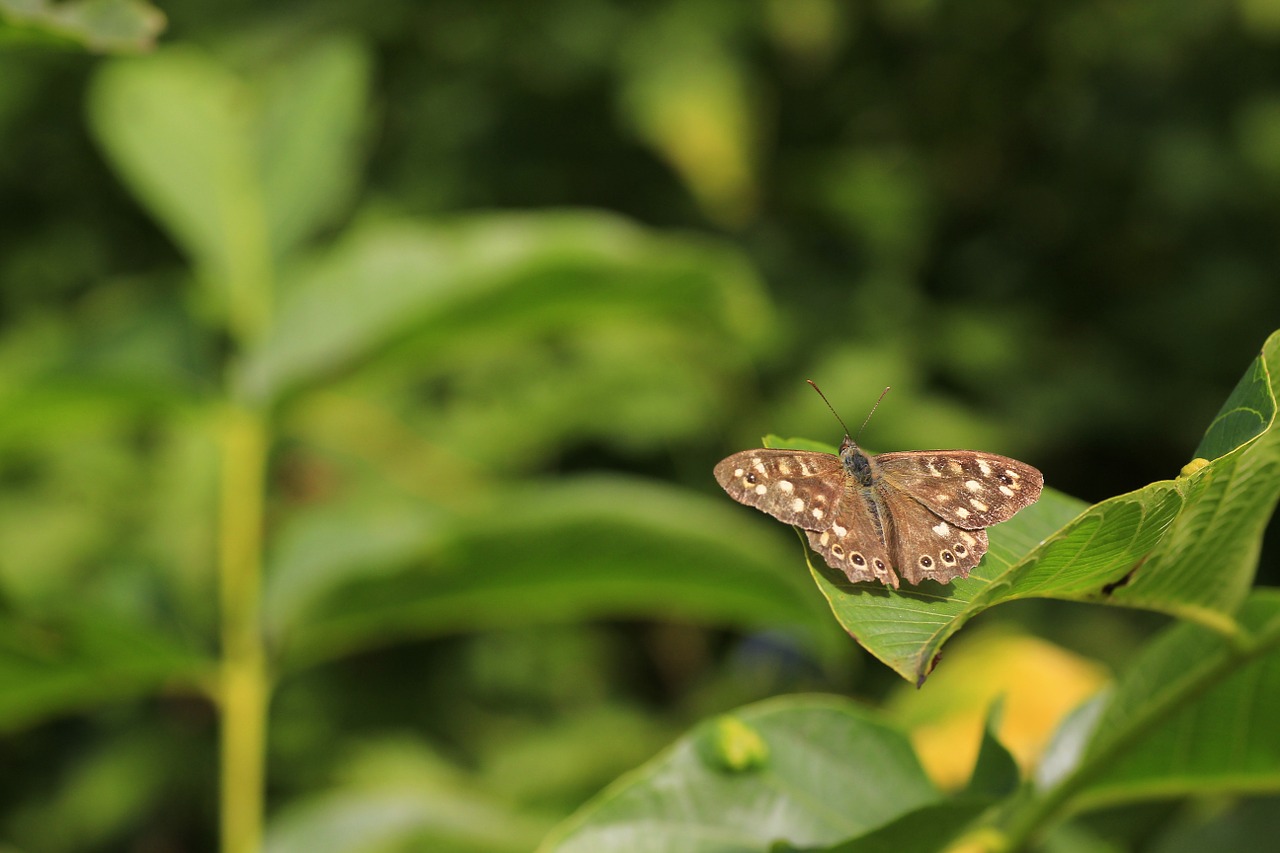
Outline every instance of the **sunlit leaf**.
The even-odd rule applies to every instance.
[[[647,764],[619,780],[555,831],[539,849],[545,853],[682,850],[724,853],[771,850],[776,843],[802,849],[827,845],[873,830],[938,799],[903,735],[853,703],[829,697],[796,696],[770,700],[709,720]],[[750,760],[740,762],[735,744],[746,738],[754,745],[749,750]]]
[[[617,338],[648,329],[666,330],[672,344],[686,338],[733,343],[718,359],[743,357],[742,345],[756,345],[770,329],[770,317],[758,278],[737,254],[713,243],[653,233],[612,215],[582,210],[531,214],[497,214],[432,225],[403,221],[373,221],[353,231],[343,242],[288,277],[271,334],[245,368],[245,385],[266,399],[362,365],[396,345],[409,350],[428,375],[437,363],[465,369],[467,361],[455,355],[460,345],[503,352],[514,339],[527,359],[528,341],[564,340],[571,356],[573,343],[603,326]],[[509,394],[520,390],[508,379]]]

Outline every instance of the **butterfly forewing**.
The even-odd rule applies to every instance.
[[[1030,465],[999,455],[959,450],[890,453],[874,456],[874,462],[884,486],[895,493],[905,493],[950,524],[971,530],[983,528],[1008,520],[1019,510],[1035,502],[1041,493],[1043,482],[1042,474]]]
[[[759,449],[734,454],[721,461],[714,470],[716,479],[729,495],[739,502],[759,509],[786,523],[812,530],[825,530],[841,510],[845,494],[845,473],[840,459],[834,455],[807,451]]]

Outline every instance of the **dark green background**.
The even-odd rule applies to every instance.
[[[839,428],[802,380],[815,378],[849,423],[859,422],[884,385],[895,386],[863,437],[876,450],[969,446],[1015,455],[1043,469],[1048,485],[1091,501],[1174,476],[1280,316],[1280,14],[1260,2],[795,2],[441,2],[419,3],[168,3],[161,44],[197,45],[246,76],[335,33],[361,46],[371,61],[370,98],[357,149],[364,162],[349,201],[310,242],[317,253],[354,223],[382,215],[446,224],[487,213],[586,208],[613,212],[657,236],[705,243],[755,271],[766,294],[755,344],[720,344],[712,367],[655,338],[648,356],[682,388],[652,420],[626,412],[631,377],[603,378],[554,413],[570,426],[560,432],[519,420],[465,449],[490,484],[528,480],[523,499],[536,503],[539,482],[618,471],[724,501],[709,473],[716,460],[771,433],[837,441]],[[155,556],[135,540],[160,510],[146,496],[168,470],[165,437],[184,411],[216,399],[235,346],[209,317],[183,253],[106,161],[87,120],[90,81],[108,59],[71,48],[16,42],[0,48],[0,416],[0,512],[59,537],[86,537],[42,598],[6,586],[47,573],[40,546],[0,553],[0,600],[11,625],[138,602],[205,648],[203,617],[184,612],[151,577]],[[630,612],[452,625],[448,631],[389,630],[381,643],[286,677],[277,698],[270,773],[273,811],[342,778],[341,745],[406,738],[529,825],[532,837],[704,714],[798,686],[879,698],[893,679],[849,645],[821,661],[775,637],[653,602]],[[48,849],[212,850],[215,719],[206,704],[179,691],[32,718],[0,738],[0,840],[44,838]],[[729,98],[740,124],[720,123],[703,100],[694,112],[745,153],[750,169],[718,203],[697,192],[695,175],[672,166],[670,147],[648,130],[649,110],[691,95]],[[403,356],[364,376],[354,367],[334,383],[414,389],[406,420],[522,398],[523,380],[499,358],[481,371],[423,370]],[[273,450],[271,523],[347,491],[351,472],[285,429]],[[1148,618],[1028,609],[1009,616],[1080,650],[1118,661]],[[589,564],[611,529],[585,526],[534,555]],[[22,425],[26,395],[54,387],[68,400],[34,441]],[[99,785],[116,799],[95,818],[45,834]],[[495,505],[482,559],[503,561],[507,508]],[[550,369],[580,356],[555,333],[540,341]],[[803,579],[801,554],[782,527],[772,533]],[[507,335],[498,309],[468,321]],[[453,489],[447,467],[430,487]],[[350,434],[353,458],[370,436]]]

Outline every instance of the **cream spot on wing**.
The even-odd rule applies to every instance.
[[[805,506],[805,504],[803,500],[799,498],[794,498],[791,503],[791,508],[793,512],[798,513],[802,512]]]
[[[945,522],[941,522],[930,529],[939,536],[945,536],[949,530],[948,526]]]
[[[820,542],[822,546],[827,546],[830,540],[830,533],[824,530],[820,537]]]
[[[755,493],[762,496],[767,493],[767,487],[762,484],[756,486]]]
[[[985,512],[989,509],[989,505],[975,498],[970,498],[969,503],[979,512]]]
[[[1010,469],[1005,469],[1005,474],[1010,477],[1016,480],[1020,478],[1020,475],[1016,472]]]
[[[956,515],[963,520],[968,518],[971,513],[966,509],[962,507],[957,507],[955,510]]]
[[[976,544],[976,538],[967,532],[961,531],[959,535],[962,540],[964,541],[967,546],[972,547]]]
[[[814,472],[810,467],[807,462],[802,459],[798,461],[799,466],[800,464],[801,471],[803,475],[808,476],[812,475]]]
[[[949,503],[951,499],[951,496],[943,492],[939,492],[934,495],[934,500],[939,503]]]
[[[966,481],[964,485],[969,491],[976,492],[981,490],[982,486],[978,481],[971,479]]]
[[[832,529],[836,536],[840,538],[844,538],[847,534],[847,528],[837,524],[833,524]]]
[[[933,460],[928,460],[926,463],[926,468],[931,475],[937,477],[942,477],[942,472],[937,469]]]
[[[765,474],[766,470],[765,466],[759,458],[753,458],[753,463],[752,467],[760,474]]]
[[[990,474],[992,469],[988,462],[980,458],[976,461],[981,472],[985,476]]]
[[[946,464],[947,471],[953,475],[959,475],[964,471],[961,463],[955,460],[948,460]]]
[[[1008,497],[1014,497],[1014,491],[1007,486],[1003,485],[999,487],[999,491],[1003,494]]]
[[[735,469],[734,474],[735,477],[742,477],[746,470],[740,467]]]
[[[782,475],[787,476],[791,474],[791,468],[789,462],[784,458],[780,458],[777,462],[777,466],[778,470]]]
[[[788,480],[780,480],[777,485],[782,492],[789,494],[794,491],[794,485]]]
[[[825,514],[823,510],[815,507],[811,511],[811,513],[814,518],[819,520],[822,519]]]

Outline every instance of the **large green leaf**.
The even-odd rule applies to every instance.
[[[1280,494],[1280,434],[1274,428],[1277,382],[1280,377],[1280,333],[1272,336],[1209,430],[1200,452],[1215,456],[1189,465],[1183,475],[1088,507],[1047,489],[1039,502],[990,532],[991,550],[970,576],[944,587],[931,582],[894,591],[867,584],[850,585],[840,573],[810,561],[812,573],[838,620],[865,648],[907,678],[920,683],[928,674],[943,643],[973,616],[1001,602],[1038,597],[1123,605],[1165,612],[1231,632],[1234,614],[1252,583],[1263,531]]]
[[[1274,709],[1280,705],[1280,589],[1256,590],[1237,613],[1238,634],[1229,636],[1188,621],[1173,626],[1138,655],[1114,689],[1090,701],[1063,723],[1036,774],[1036,789],[1027,791],[1006,811],[1003,823],[1015,848],[1066,813],[1128,802],[1203,794],[1280,793],[1280,739],[1274,723]]]
[[[645,348],[614,367],[613,386],[627,386],[626,368],[678,363],[686,374],[704,374],[714,366],[741,361],[743,344],[758,344],[770,330],[770,312],[759,280],[737,253],[708,241],[652,233],[616,216],[594,211],[560,211],[547,213],[494,214],[429,225],[407,221],[375,221],[356,228],[333,249],[292,270],[286,278],[272,332],[245,367],[245,381],[256,395],[266,399],[365,364],[395,345],[406,355],[398,375],[428,374],[439,365],[449,367],[450,385],[464,385],[472,362],[516,348],[515,368],[529,358],[529,340],[558,342],[561,360],[576,354],[574,342],[598,335],[616,346],[641,333]],[[521,382],[507,374],[490,380],[509,396],[519,391]],[[579,357],[614,362],[599,345]],[[686,370],[694,362],[703,370]]]
[[[852,839],[824,848],[824,853],[925,853],[944,850],[992,804],[989,798],[967,794],[960,797],[932,803],[899,816],[890,823]]]
[[[343,211],[355,192],[358,180],[372,63],[370,53],[362,43],[350,37],[331,37],[309,44],[289,60],[267,68],[262,78],[262,102],[258,130],[258,164],[274,257],[284,257]]]
[[[662,615],[735,626],[783,628],[826,657],[838,651],[839,634],[827,630],[820,601],[802,575],[789,570],[786,549],[719,501],[653,483],[621,478],[592,477],[519,484],[480,499],[466,515],[429,518],[422,507],[334,510],[298,520],[284,536],[269,571],[265,617],[290,665],[415,636],[606,616]]]
[[[153,627],[138,622],[82,612],[58,623],[40,623],[0,615],[0,730],[22,727],[52,715],[87,709],[102,702],[149,695],[167,686],[197,691],[210,675],[214,664]]]
[[[356,175],[358,133],[363,123],[369,69],[365,50],[353,40],[332,39],[311,44],[260,72],[238,73],[209,55],[189,47],[167,49],[152,56],[106,64],[94,82],[89,99],[91,125],[106,154],[135,195],[188,254],[218,303],[226,300],[235,325],[258,334],[269,316],[275,264],[334,215],[350,196]]]
[[[1280,792],[1280,736],[1273,714],[1280,705],[1280,589],[1256,590],[1237,614],[1241,635],[1230,638],[1190,622],[1172,628],[1139,655],[1114,690],[1097,720],[1080,760],[1085,765],[1099,764],[1091,773],[1079,805],[1191,793],[1233,791]]]
[[[250,130],[253,115],[244,108],[253,100],[242,79],[201,51],[189,47],[169,49],[150,56],[105,64],[91,87],[88,104],[92,129],[122,179],[189,256],[210,284],[225,287],[228,281],[251,278],[254,286],[261,286],[267,259],[262,195]]]
[[[856,704],[831,697],[795,696],[768,700],[707,721],[655,759],[619,780],[555,831],[541,846],[542,853],[671,851],[730,853],[771,850],[776,843],[800,848],[826,846],[889,824],[897,818],[938,800],[940,796],[927,780],[905,736]]]

